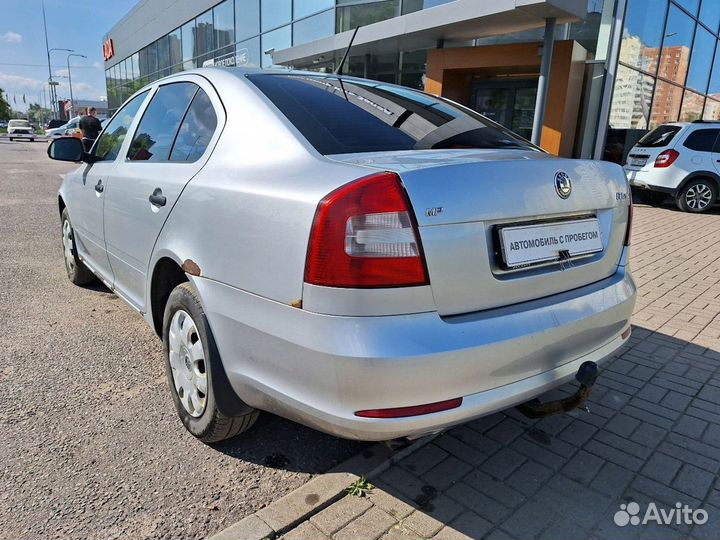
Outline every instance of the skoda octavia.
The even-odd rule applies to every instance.
[[[58,198],[66,270],[71,282],[82,285],[97,277],[147,320],[164,342],[167,375],[175,407],[187,430],[209,443],[234,436],[250,428],[260,411],[269,411],[341,437],[370,440],[417,436],[529,401],[573,378],[584,364],[595,366],[612,355],[628,337],[636,290],[628,268],[631,204],[624,170],[612,163],[555,158],[481,115],[442,98],[390,84],[329,74],[209,68],[177,74],[150,84],[133,95],[114,115],[89,153],[83,153],[79,139],[56,139],[47,150],[51,158],[83,163],[63,181]]]

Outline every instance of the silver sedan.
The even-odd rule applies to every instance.
[[[76,138],[57,139],[47,150],[51,158],[83,163],[64,179],[58,197],[67,274],[78,286],[98,278],[146,319],[165,343],[167,376],[176,410],[188,430],[206,443],[221,440],[248,430],[263,409],[342,437],[371,440],[418,436],[513,406],[541,415],[577,406],[588,393],[600,365],[628,339],[636,289],[627,264],[632,205],[623,169],[611,163],[555,158],[483,116],[445,99],[377,81],[314,73],[211,68],[180,73],[155,82],[134,94],[112,118],[88,154]],[[531,400],[576,376],[582,384],[575,401],[549,404]]]

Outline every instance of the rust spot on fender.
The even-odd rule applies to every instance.
[[[292,307],[302,309],[302,299],[297,299],[299,300],[294,301],[290,304]]]
[[[201,270],[199,266],[194,261],[190,259],[186,259],[182,265],[182,270],[186,273],[195,276],[201,276]]]

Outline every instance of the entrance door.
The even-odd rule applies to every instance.
[[[492,81],[476,79],[473,83],[471,98],[471,108],[529,140],[531,136],[537,87],[537,79],[532,79],[513,81]]]

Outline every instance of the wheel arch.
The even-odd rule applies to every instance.
[[[178,262],[174,259],[168,256],[163,256],[156,261],[151,275],[149,297],[149,307],[148,311],[151,315],[153,328],[158,336],[162,338],[164,310],[171,292],[179,284],[189,281],[187,276]]]
[[[711,171],[702,170],[698,171],[695,171],[687,175],[680,184],[675,192],[678,194],[683,190],[688,183],[694,180],[702,178],[708,178],[714,181],[716,193],[720,193],[720,175]]]

